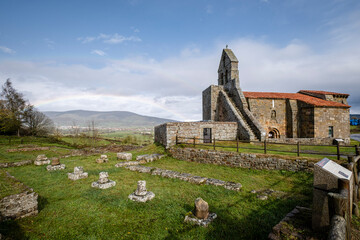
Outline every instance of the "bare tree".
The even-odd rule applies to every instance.
[[[52,120],[43,113],[36,110],[32,107],[31,107],[24,112],[24,126],[28,133],[33,136],[39,136],[48,135],[48,134],[53,132],[54,130],[54,124]]]

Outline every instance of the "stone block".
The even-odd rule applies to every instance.
[[[65,164],[61,164],[57,165],[49,165],[46,167],[47,171],[51,171],[64,170],[65,168]]]
[[[138,165],[141,163],[138,161],[127,161],[125,162],[121,162],[116,164],[115,167],[124,167]]]
[[[68,173],[68,178],[72,180],[77,180],[81,179],[86,178],[88,177],[88,173],[83,171],[83,167],[79,166],[78,167],[74,167],[74,172],[72,173]]]
[[[117,153],[117,159],[120,160],[125,160],[129,161],[132,160],[132,153],[120,152],[121,153]]]

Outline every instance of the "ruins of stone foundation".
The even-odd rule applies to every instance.
[[[74,172],[72,173],[68,173],[68,178],[72,180],[77,180],[81,179],[86,178],[88,177],[88,173],[84,171],[82,166],[76,166],[78,167],[74,167]]]
[[[98,163],[103,163],[108,162],[108,158],[107,155],[101,155],[100,158],[99,158],[95,161]]]
[[[47,155],[42,154],[40,156],[39,154],[34,162],[34,164],[38,166],[41,165],[45,165],[50,164],[50,160],[45,156]]]
[[[112,187],[116,185],[116,182],[108,179],[110,178],[107,177],[109,177],[108,172],[100,172],[99,175],[99,180],[91,184],[92,187],[102,189],[106,189]]]
[[[46,167],[47,171],[54,171],[61,170],[65,169],[65,164],[61,164],[59,158],[53,158],[52,157],[51,162],[52,160],[51,165],[49,165]]]
[[[195,207],[193,211],[185,216],[184,222],[186,222],[194,224],[201,226],[206,227],[217,217],[216,213],[210,213],[209,211],[209,207],[208,203],[201,198],[200,197],[195,200]]]
[[[147,191],[146,186],[146,181],[142,180],[141,180],[137,182],[137,190],[136,188],[135,192],[131,193],[128,197],[130,200],[140,202],[146,202],[152,200],[155,196],[156,195],[152,192],[151,191]]]

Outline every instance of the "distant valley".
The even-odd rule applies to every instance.
[[[149,128],[167,122],[174,122],[174,120],[141,115],[134,113],[126,111],[111,111],[103,112],[97,111],[75,110],[70,111],[59,112],[53,111],[46,111],[42,113],[46,114],[50,119],[52,119],[57,127],[69,127],[73,126],[84,127],[88,127],[93,121],[96,128],[131,128],[144,127]]]

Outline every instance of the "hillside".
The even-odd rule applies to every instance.
[[[167,122],[174,122],[174,120],[160,118],[140,115],[131,112],[123,111],[113,111],[105,112],[95,111],[76,110],[61,112],[50,111],[44,112],[48,117],[52,119],[57,126],[71,126],[76,125],[82,127],[87,127],[94,120],[96,127],[123,128],[124,127],[151,127]]]

